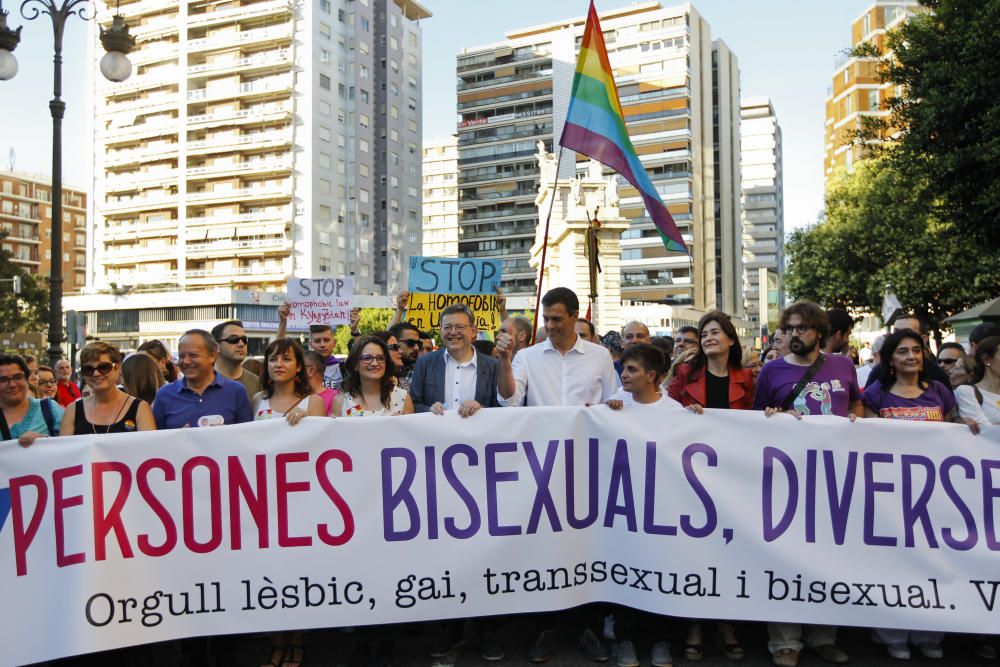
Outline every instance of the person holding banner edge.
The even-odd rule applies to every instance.
[[[354,344],[344,366],[346,372],[340,393],[333,401],[332,414],[338,417],[394,416],[413,413],[413,404],[406,391],[396,386],[393,380],[395,368],[388,345],[384,339],[376,335],[363,337]]]
[[[861,395],[853,363],[848,357],[837,355],[827,356],[821,351],[829,330],[829,322],[825,312],[815,303],[800,301],[782,311],[779,326],[788,336],[789,355],[764,365],[758,377],[753,409],[765,411],[767,417],[780,413],[788,413],[799,419],[804,415],[834,415],[854,420],[862,415]],[[849,662],[849,656],[836,645],[836,626],[811,626],[803,637],[803,625],[796,623],[768,623],[769,639],[768,646],[774,664],[780,667],[796,667],[801,649],[808,647],[824,660],[837,664]]]

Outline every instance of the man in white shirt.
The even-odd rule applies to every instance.
[[[579,313],[578,296],[568,288],[558,287],[547,292],[542,299],[542,314],[546,336],[546,341],[520,350],[514,357],[515,343],[512,337],[504,333],[498,335],[496,345],[500,360],[497,387],[497,402],[503,407],[534,406],[581,406],[605,402],[618,390],[619,382],[610,353],[602,346],[587,342],[580,338],[576,330]],[[539,615],[540,630],[529,652],[528,659],[536,663],[545,662],[553,657],[551,619]],[[590,628],[585,628],[580,639],[580,647],[587,659],[600,662],[607,661],[611,653]]]
[[[547,338],[545,342],[523,349],[515,356],[513,339],[505,333],[498,334],[496,346],[500,359],[498,378],[498,401],[501,406],[582,406],[606,401],[620,386],[610,353],[604,347],[583,341],[576,332],[576,324],[579,314],[579,303],[577,295],[567,288],[558,287],[547,292],[542,298],[542,314]]]

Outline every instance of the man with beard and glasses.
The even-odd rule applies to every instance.
[[[787,334],[790,353],[763,366],[758,377],[753,409],[765,411],[768,416],[788,411],[799,418],[803,415],[835,415],[854,419],[863,415],[861,395],[854,366],[850,358],[842,355],[825,355],[821,350],[831,327],[826,313],[814,303],[798,302],[788,307],[782,314],[779,327]],[[797,623],[769,623],[769,648],[774,664],[780,667],[796,667],[801,648],[808,647],[826,661],[840,664],[848,661],[848,655],[836,645],[836,628],[831,626],[807,626],[803,634],[803,626]]]

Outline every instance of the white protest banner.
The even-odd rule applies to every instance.
[[[4,593],[1,664],[20,664],[109,648],[181,637],[553,610],[601,600],[680,617],[787,621],[1000,634],[1000,435],[997,428],[975,437],[963,426],[817,417],[766,417],[760,412],[712,411],[700,416],[682,410],[589,408],[488,409],[464,420],[452,414],[358,419],[307,419],[293,429],[280,420],[226,427],[40,440],[27,450],[10,443],[0,446],[0,588]]]
[[[286,301],[290,307],[288,326],[306,326],[314,324],[326,324],[332,327],[350,323],[354,283],[353,276],[344,278],[294,278],[289,280],[286,286]]]

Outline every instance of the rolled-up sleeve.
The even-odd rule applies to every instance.
[[[521,407],[524,403],[528,381],[527,376],[527,365],[525,361],[528,355],[523,353],[519,353],[514,356],[512,363],[512,373],[514,378],[515,386],[513,395],[509,398],[505,398],[497,392],[497,398],[498,404],[502,407]],[[499,367],[497,371],[498,377],[500,372]]]

